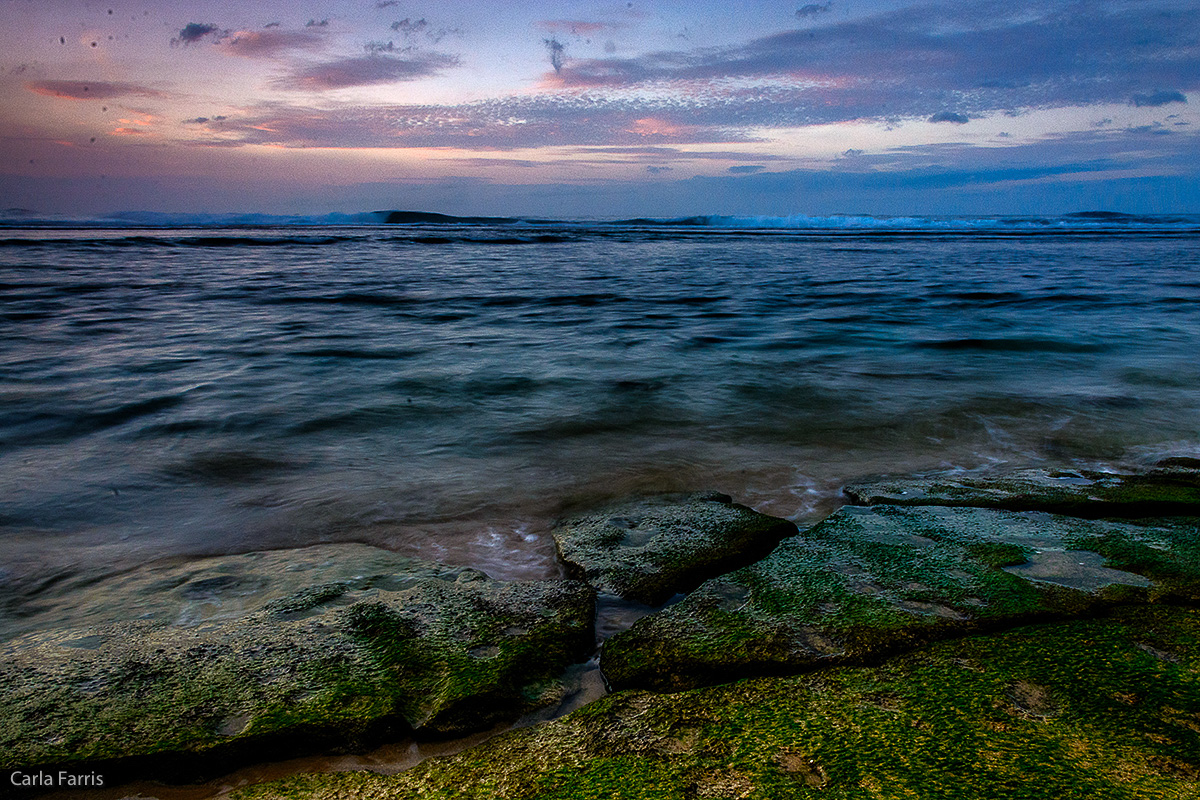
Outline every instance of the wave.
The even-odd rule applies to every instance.
[[[1056,216],[921,216],[829,215],[747,216],[712,214],[665,218],[638,217],[608,220],[565,220],[491,216],[459,216],[423,211],[378,210],[369,212],[310,215],[231,214],[180,214],[134,211],[93,218],[46,217],[22,210],[20,214],[0,212],[0,229],[106,229],[115,230],[144,229],[145,235],[93,240],[112,246],[148,244],[166,246],[267,246],[275,244],[331,244],[361,236],[378,237],[380,230],[410,229],[385,241],[425,245],[462,243],[481,244],[534,244],[573,241],[580,236],[645,235],[658,231],[671,236],[683,231],[794,232],[880,234],[1004,234],[1027,235],[1031,233],[1200,232],[1200,215],[1154,215],[1099,211],[1079,211]],[[156,230],[201,229],[247,230],[245,235],[166,237],[155,235]],[[15,238],[0,239],[0,246],[79,243],[73,239]],[[337,236],[300,235],[305,228],[343,228]]]
[[[1194,229],[1200,226],[1200,215],[1137,215],[1103,211],[1084,211],[1054,217],[1034,216],[1002,216],[980,217],[946,216],[886,216],[852,215],[812,216],[804,215],[764,216],[699,215],[665,219],[639,218],[616,220],[608,224],[615,226],[713,228],[732,230],[838,231],[957,232],[981,231],[998,232],[1012,231],[1017,232],[1064,230],[1077,231],[1120,228],[1175,228]]]

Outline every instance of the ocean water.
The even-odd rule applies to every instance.
[[[131,216],[88,224],[10,222],[0,229],[0,582],[35,588],[75,571],[121,569],[151,558],[357,540],[514,579],[559,575],[548,526],[562,510],[630,492],[714,488],[769,513],[809,523],[836,507],[845,481],[878,473],[1036,466],[1124,468],[1148,465],[1167,455],[1200,456],[1200,220],[1095,214],[1049,219],[702,218],[608,222],[432,221],[380,224],[383,215],[286,220]]]

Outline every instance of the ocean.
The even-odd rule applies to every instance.
[[[151,559],[346,541],[366,542],[420,558],[470,565],[504,579],[558,576],[550,525],[564,510],[639,491],[718,489],[762,511],[810,524],[838,506],[843,482],[873,474],[1028,467],[1123,469],[1200,451],[1200,220],[1094,213],[1051,218],[691,218],[680,220],[570,221],[486,220],[378,214],[316,218],[191,218],[144,215],[83,222],[7,220],[0,236],[0,581],[25,596],[70,574],[124,569]]]

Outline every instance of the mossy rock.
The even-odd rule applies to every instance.
[[[1195,519],[1165,521],[1159,528],[1038,513],[966,508],[844,507],[812,529],[782,543],[770,556],[755,564],[708,581],[678,603],[643,619],[605,642],[600,665],[614,687],[672,690],[766,674],[786,674],[840,662],[866,662],[934,640],[1039,620],[1085,614],[1105,604],[1200,596],[1200,533]]]
[[[628,498],[562,520],[552,529],[560,556],[573,575],[590,583],[602,592],[649,605],[659,605],[677,593],[689,591],[705,579],[752,562],[766,555],[782,538],[796,534],[795,524],[754,511],[715,491],[689,494],[669,494]]]
[[[498,582],[475,570],[420,562],[361,545],[331,545],[148,567],[95,588],[79,612],[94,625],[62,625],[0,643],[0,768],[163,759],[175,763],[227,757],[278,757],[318,747],[359,745],[384,735],[444,736],[483,729],[559,699],[556,676],[593,646],[594,591],[578,581]],[[109,621],[124,601],[134,621]],[[217,610],[196,607],[197,596]]]
[[[1123,474],[1090,470],[1022,470],[999,474],[971,475],[954,474],[890,477],[847,485],[843,490],[852,503],[859,505],[936,505],[967,506],[1016,510],[1037,510],[1091,518],[1173,515],[1200,515],[1200,472],[1194,459],[1166,459],[1155,469],[1139,473]]]
[[[941,643],[873,668],[840,667],[805,676],[755,679],[670,695],[622,691],[551,723],[506,734],[454,756],[430,760],[392,777],[367,772],[303,775],[235,791],[229,800],[392,800],[490,797],[505,800],[675,800],[685,798],[920,800],[1177,800],[1200,797],[1200,610],[1160,606],[1121,608],[1110,618],[1035,626]]]

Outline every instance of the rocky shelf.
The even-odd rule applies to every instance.
[[[78,587],[57,606],[27,609],[27,620],[59,620],[15,631],[0,647],[0,767],[70,764],[152,769],[242,753],[286,755],[300,747],[351,748],[399,734],[440,738],[483,729],[561,700],[565,668],[587,656],[593,645],[596,592],[638,603],[665,604],[603,642],[600,665],[615,692],[560,719],[517,730],[393,776],[367,772],[303,775],[239,790],[234,798],[487,797],[513,798],[1072,797],[1200,797],[1200,469],[1178,460],[1138,475],[1030,470],[995,476],[930,475],[873,479],[846,488],[851,504],[806,531],[738,505],[717,492],[631,498],[566,517],[553,531],[572,580],[504,583],[470,569],[418,562],[361,545],[337,545],[153,565]]]

